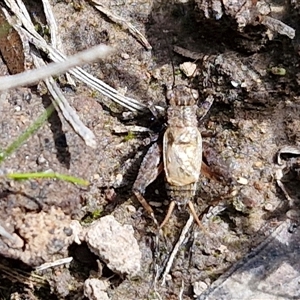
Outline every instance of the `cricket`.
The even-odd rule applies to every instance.
[[[179,209],[188,207],[195,221],[201,228],[203,227],[197,215],[193,202],[197,189],[202,163],[202,137],[198,125],[198,116],[200,111],[197,102],[199,95],[198,91],[182,84],[177,86],[167,86],[166,98],[169,105],[167,111],[167,128],[161,139],[150,147],[143,160],[136,179],[133,186],[133,192],[146,211],[148,212],[156,224],[161,228],[167,223],[171,216],[176,205]],[[145,190],[158,176],[162,171],[165,175],[165,184],[170,203],[168,211],[162,223],[159,226],[154,214],[153,210],[144,197]],[[213,97],[207,97],[206,102],[205,110],[200,117],[203,118],[209,110],[213,101]],[[162,140],[162,143],[158,142]]]

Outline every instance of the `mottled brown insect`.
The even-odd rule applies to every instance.
[[[160,227],[164,226],[170,217],[175,206],[183,207],[188,206],[197,224],[201,226],[200,221],[195,211],[194,206],[192,201],[195,195],[201,170],[202,156],[202,139],[201,134],[198,128],[197,111],[199,109],[196,103],[198,96],[198,92],[184,85],[180,85],[172,89],[169,87],[166,95],[169,102],[169,106],[167,110],[167,128],[164,134],[162,145],[155,143],[151,146],[143,160],[137,177],[133,187],[133,191],[139,201],[156,222],[153,211],[143,196],[145,192],[146,187],[155,180],[160,173],[164,170],[167,193],[171,201],[167,214]],[[206,109],[206,113],[209,109],[212,103],[212,98]]]

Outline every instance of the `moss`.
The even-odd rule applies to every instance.
[[[90,96],[93,98],[97,98],[99,94],[96,90],[94,90],[90,92]]]
[[[133,132],[129,131],[127,135],[124,137],[124,141],[126,141],[126,142],[131,140],[135,138],[135,134]]]
[[[285,76],[286,74],[286,69],[281,67],[273,67],[269,69],[270,72],[275,75],[281,76]]]
[[[175,75],[175,76],[183,74],[182,73],[180,69],[176,69],[174,73]]]
[[[83,217],[82,222],[84,224],[89,224],[98,219],[101,217],[102,211],[101,209],[97,209],[93,211],[88,213],[88,214]]]

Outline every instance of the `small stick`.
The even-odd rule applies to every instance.
[[[53,78],[54,77],[49,77],[44,80],[48,90],[52,97],[54,106],[56,109],[60,110],[64,117],[70,124],[78,135],[82,138],[87,145],[95,149],[97,145],[95,136],[93,132],[87,127],[83,123],[75,111],[70,105],[57,84]],[[46,65],[42,59],[37,56],[33,54],[33,58],[35,66],[39,67],[39,68]]]
[[[279,20],[273,18],[268,16],[259,16],[259,23],[263,24],[265,26],[272,31],[277,32],[282,35],[285,35],[292,39],[295,37],[295,29],[287,25]]]
[[[51,63],[45,67],[42,67],[38,69],[28,71],[14,75],[10,76],[4,76],[0,77],[1,84],[0,87],[0,91],[15,88],[24,85],[32,84],[39,80],[47,78],[47,77],[61,74],[77,66],[85,63],[89,63],[97,60],[105,58],[113,52],[113,48],[109,46],[103,45],[100,45],[78,53],[72,56],[68,57],[65,61],[57,63]]]
[[[162,299],[158,291],[157,290],[157,282],[159,278],[159,268],[157,264],[155,265],[155,269],[156,273],[155,271],[154,286],[154,291],[159,300],[163,300]]]
[[[37,271],[41,271],[49,268],[58,266],[69,263],[73,260],[73,257],[66,257],[68,258],[59,259],[53,262],[45,263],[41,265],[36,267],[35,270]]]
[[[188,232],[194,221],[194,217],[191,214],[186,224],[182,230],[181,234],[170,256],[168,261],[164,272],[162,276],[163,280],[162,281],[162,286],[165,284],[166,278],[169,273],[176,255]]]
[[[184,290],[184,281],[182,278],[182,282],[180,291],[179,296],[179,300],[180,300],[184,299],[182,298]]]
[[[62,41],[60,36],[58,27],[53,13],[52,8],[48,0],[42,0],[43,4],[44,11],[47,22],[48,27],[49,25],[51,40],[50,38],[52,47],[58,50],[62,53],[66,52],[64,50]],[[76,86],[75,82],[72,78],[67,72],[66,74],[67,82],[72,86]]]

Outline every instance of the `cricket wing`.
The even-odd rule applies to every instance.
[[[161,150],[162,152],[161,146],[156,143],[154,143],[149,149],[146,155],[143,160],[137,177],[134,183],[133,188],[134,191],[138,191],[139,193],[144,194],[146,187],[154,181],[161,172],[162,171],[161,154]]]
[[[164,134],[163,147],[163,157],[166,179],[169,184],[176,186],[182,186],[197,182],[199,178],[201,168],[202,156],[202,140],[201,135],[197,127],[186,127],[182,128],[176,127],[169,127]]]

